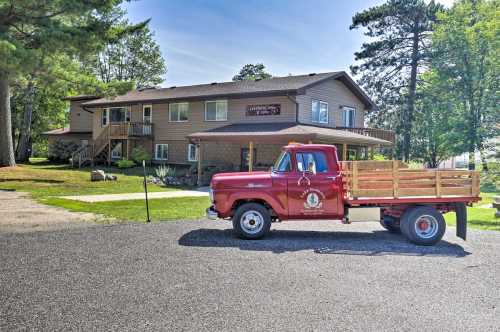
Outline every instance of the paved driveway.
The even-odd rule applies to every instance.
[[[379,331],[383,330],[454,331],[460,330],[493,331],[500,330],[500,233],[472,231],[468,242],[464,242],[447,233],[445,241],[434,247],[417,247],[408,243],[401,237],[383,232],[376,223],[343,225],[320,221],[309,222],[299,221],[274,225],[272,235],[263,241],[244,241],[233,238],[227,222],[199,221],[142,225],[136,224],[92,227],[59,231],[17,234],[0,234],[0,330],[26,329],[49,330],[171,330],[207,331],[338,330]]]

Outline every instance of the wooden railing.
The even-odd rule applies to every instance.
[[[109,133],[109,137],[112,139],[125,139],[129,137],[149,137],[153,136],[153,125],[149,123],[133,122],[126,122],[124,123],[110,123],[108,127]]]
[[[347,131],[366,136],[368,136],[384,140],[389,141],[393,143],[395,142],[395,134],[393,131],[374,128],[365,128],[343,127],[336,127],[335,129]]]
[[[91,162],[93,157],[92,154],[93,146],[91,145],[84,145],[72,154],[71,161],[72,167],[76,167],[74,166],[78,165],[79,169],[84,163],[88,161]]]
[[[385,197],[398,198],[416,196],[442,197],[449,196],[462,196],[479,197],[479,173],[474,171],[450,169],[412,169],[404,167],[400,161],[349,161],[341,163],[344,185],[348,198],[371,197]]]

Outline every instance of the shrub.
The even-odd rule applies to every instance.
[[[136,165],[134,161],[125,159],[123,159],[116,162],[117,167],[122,169],[135,167]]]
[[[134,148],[131,153],[131,159],[137,163],[138,164],[142,164],[142,161],[150,161],[151,159],[151,154],[142,147],[139,146]]]
[[[47,157],[50,161],[57,162],[67,162],[72,156],[72,154],[80,148],[80,145],[72,141],[60,140],[56,140],[49,145],[49,149]]]

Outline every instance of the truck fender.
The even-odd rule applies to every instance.
[[[457,202],[454,207],[456,215],[456,236],[463,239],[464,240],[466,240],[467,228],[467,209],[465,203],[461,202]]]
[[[228,205],[231,206],[237,201],[242,200],[261,200],[267,203],[274,211],[280,218],[285,217],[287,214],[286,208],[281,205],[275,198],[268,194],[260,192],[256,195],[251,192],[237,192],[239,193],[234,193],[228,197]]]

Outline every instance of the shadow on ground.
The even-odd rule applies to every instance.
[[[251,251],[269,251],[275,253],[281,253],[307,250],[311,250],[318,254],[357,255],[370,256],[399,255],[414,256],[463,257],[470,254],[461,246],[443,240],[435,246],[417,246],[410,243],[400,235],[393,234],[383,231],[365,232],[333,232],[289,230],[273,230],[266,238],[259,240],[242,240],[235,237],[230,229],[223,230],[217,229],[197,229],[184,234],[177,242],[183,246],[206,247],[231,247]]]

